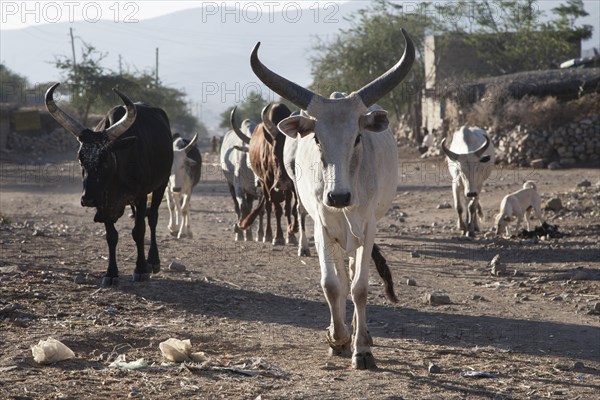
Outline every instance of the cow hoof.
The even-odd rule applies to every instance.
[[[298,252],[298,256],[301,257],[305,256],[306,257],[310,257],[311,255],[310,249],[308,248],[299,248]]]
[[[241,232],[237,232],[235,238],[236,243],[238,241],[243,241],[243,234]]]
[[[148,263],[148,268],[151,268],[153,274],[154,273],[159,273],[161,269],[161,268],[160,264],[154,264]]]
[[[338,357],[349,358],[352,354],[349,343],[345,345],[332,347],[329,348],[329,355],[332,357]]]
[[[475,237],[475,231],[469,231],[465,233],[465,236],[468,237]]]
[[[272,236],[265,236],[263,239],[263,243],[268,243],[272,242],[273,239]]]
[[[294,234],[290,234],[287,239],[286,242],[286,244],[291,245],[297,245],[298,243],[296,238]]]
[[[352,368],[359,370],[369,369],[373,369],[377,368],[374,357],[371,352],[367,352],[363,353],[358,353],[353,356],[352,361]]]
[[[134,272],[133,275],[133,281],[136,282],[148,281],[150,278],[150,273],[138,273]]]
[[[285,240],[282,238],[275,238],[274,240],[273,238],[272,244],[275,245],[285,245]]]
[[[176,237],[177,237],[178,234],[177,231],[170,231],[171,236]]]
[[[115,287],[119,286],[119,278],[117,277],[111,277],[105,276],[102,278],[101,287],[106,288],[111,287]]]

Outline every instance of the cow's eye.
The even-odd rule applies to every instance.
[[[317,136],[315,134],[314,139],[317,145],[321,144],[320,143]]]
[[[356,146],[360,143],[361,139],[361,136],[363,135],[359,134],[356,138],[355,143],[354,145]]]
[[[486,156],[481,157],[480,160],[481,163],[485,163],[489,161],[490,161],[490,156],[488,155],[484,155]]]

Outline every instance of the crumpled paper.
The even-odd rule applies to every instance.
[[[75,358],[75,353],[65,345],[59,341],[53,338],[49,338],[46,340],[41,340],[38,344],[31,347],[34,360],[35,361],[40,364],[50,364],[65,360]]]
[[[159,347],[164,358],[171,362],[179,363],[187,361],[194,361],[198,362],[206,360],[206,355],[202,352],[191,353],[192,347],[190,339],[182,340],[171,338],[161,343],[160,342]]]

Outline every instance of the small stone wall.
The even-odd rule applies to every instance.
[[[531,130],[518,127],[511,131],[503,133],[499,132],[490,132],[497,149],[496,156],[497,160],[511,165],[530,166],[537,168],[554,167],[569,167],[579,164],[600,163],[600,116],[596,116],[554,129]]]

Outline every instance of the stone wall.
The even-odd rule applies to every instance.
[[[69,152],[76,154],[79,144],[76,138],[71,134],[67,132],[62,128],[57,128],[48,133],[32,134],[13,132],[9,132],[6,142],[6,147],[5,151],[26,155],[37,156],[44,156]]]
[[[548,129],[532,130],[517,128],[507,132],[491,132],[491,136],[497,148],[496,157],[498,161],[512,165],[525,166],[530,166],[538,168],[553,167],[569,167],[578,164],[600,163],[600,116],[595,116],[554,129]]]

